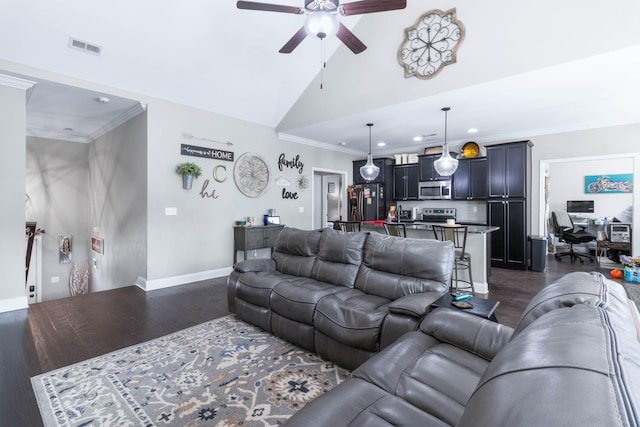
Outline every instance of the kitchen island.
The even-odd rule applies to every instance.
[[[468,233],[466,247],[466,251],[471,255],[471,266],[475,292],[486,295],[489,291],[488,280],[490,273],[490,233],[497,231],[500,227],[471,224],[462,224],[468,226]],[[435,237],[430,223],[418,222],[407,222],[405,225],[408,238],[430,239],[434,239]],[[383,225],[384,221],[366,221],[362,223],[362,231],[370,231],[384,234],[385,232]]]

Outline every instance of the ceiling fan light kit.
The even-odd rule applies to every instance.
[[[450,156],[447,141],[447,114],[451,107],[445,107],[441,110],[445,112],[445,133],[442,156],[434,162],[434,167],[436,171],[442,176],[451,176],[457,170],[458,164],[458,160]]]
[[[379,174],[380,168],[373,163],[371,149],[371,129],[374,123],[368,123],[367,125],[369,128],[369,150],[366,164],[360,168],[360,173],[363,178],[368,181],[374,180]]]
[[[305,29],[308,34],[313,35],[321,39],[333,36],[338,32],[339,23],[335,13],[324,11],[320,11],[308,15],[305,22]]]

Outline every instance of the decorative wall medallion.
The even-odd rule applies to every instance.
[[[240,192],[249,197],[258,197],[265,193],[268,187],[270,178],[270,173],[269,168],[265,160],[257,153],[248,152],[241,155],[237,160],[234,167],[234,180],[236,185]]]
[[[305,175],[300,175],[297,179],[297,187],[302,191],[306,190],[309,186],[309,178]]]
[[[405,29],[405,37],[398,51],[398,61],[405,69],[405,78],[415,76],[422,79],[429,79],[437,75],[444,66],[455,63],[457,50],[464,39],[465,31],[463,24],[457,20],[455,7],[445,12],[438,10],[432,10],[420,17],[414,26]]]

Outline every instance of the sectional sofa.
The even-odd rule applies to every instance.
[[[621,285],[606,279],[599,273],[570,273],[545,288],[533,298],[514,329],[454,309],[439,308],[429,313],[421,323],[418,331],[409,332],[353,371],[350,379],[310,403],[283,424],[287,427],[337,427],[442,426],[477,427],[482,426],[640,426],[640,326],[638,310]]]
[[[347,233],[331,229],[303,230],[285,227],[279,235],[271,259],[251,259],[237,263],[228,280],[228,308],[244,320],[349,369],[354,369],[407,332],[417,330],[420,323],[431,308],[431,304],[448,290],[454,258],[453,243],[424,239],[406,239],[374,233],[362,232]]]

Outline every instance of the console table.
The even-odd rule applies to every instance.
[[[265,226],[234,226],[234,265],[237,261],[237,251],[243,251],[243,260],[246,260],[246,251],[250,250],[266,248],[272,248],[276,245],[277,238],[284,225],[269,225]]]

